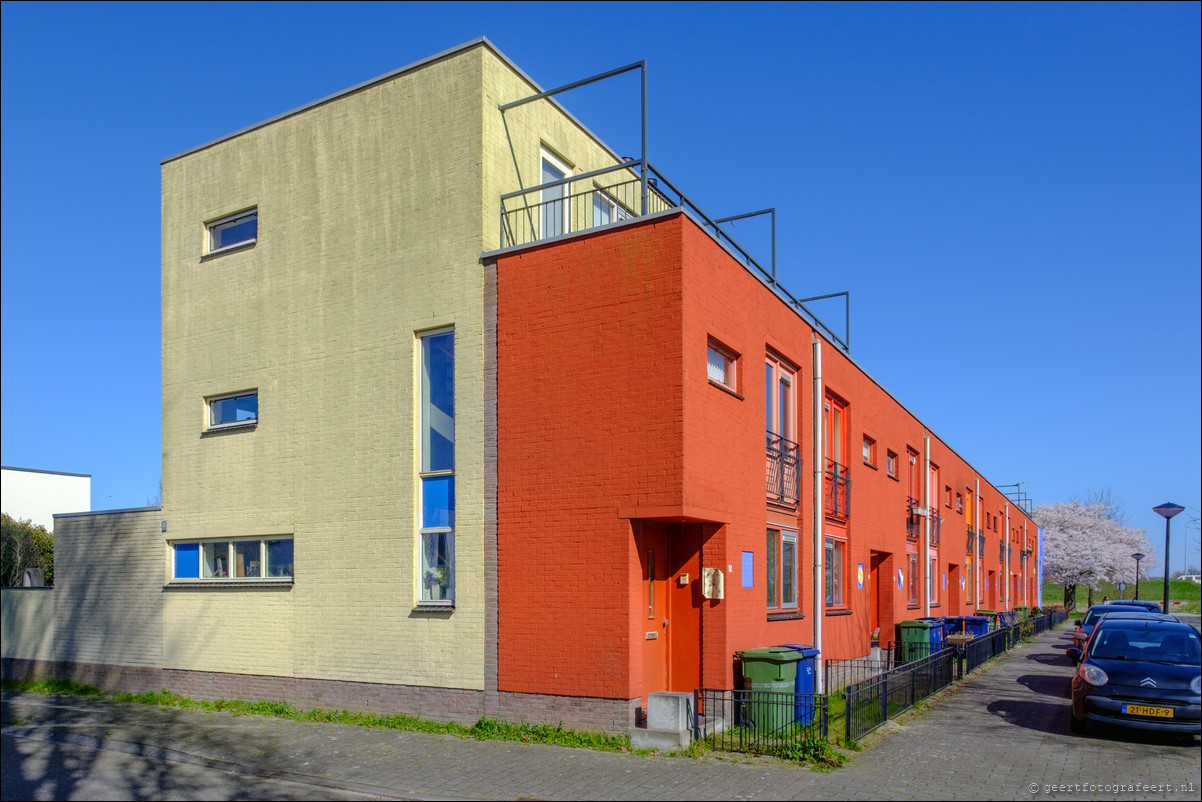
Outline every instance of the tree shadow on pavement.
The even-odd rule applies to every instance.
[[[1043,695],[1064,699],[1071,699],[1071,681],[1067,677],[1032,674],[1027,674],[1017,678],[1016,682],[1036,693]]]

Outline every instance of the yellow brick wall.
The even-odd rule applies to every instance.
[[[54,660],[54,637],[55,631],[54,608],[54,590],[47,588],[6,588],[0,589],[0,657],[48,661]]]
[[[163,622],[162,611],[163,583],[159,509],[149,508],[144,510],[65,515],[55,517],[55,576],[54,603],[55,660],[71,662],[157,668],[161,666]]]
[[[497,246],[499,194],[518,187],[513,157],[496,105],[537,91],[485,45],[477,45],[164,163],[162,170],[163,517],[169,524],[161,543],[221,536],[232,530],[294,534],[296,584],[287,592],[232,588],[164,592],[164,667],[474,689],[483,689],[485,648],[484,569],[484,285],[480,254]],[[417,332],[449,324],[455,326],[456,436],[455,612],[419,613],[417,509]],[[597,162],[602,150],[549,103],[541,102],[509,113],[521,170],[538,182],[538,142],[547,138],[582,167]],[[204,435],[205,397],[253,388],[259,392],[259,423],[253,428]],[[205,222],[252,206],[258,208],[258,242],[251,247],[205,257]]]

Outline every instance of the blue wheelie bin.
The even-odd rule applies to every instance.
[[[943,617],[925,617],[916,620],[930,622],[935,625],[930,631],[931,652],[942,650],[946,647],[947,623]]]
[[[802,658],[798,661],[797,666],[794,693],[814,695],[816,687],[817,658],[821,651],[808,644],[785,644],[780,648],[788,648],[800,653]],[[811,700],[798,698],[796,705],[796,721],[804,726],[812,722],[814,715],[814,706]]]
[[[964,616],[964,622],[965,632],[975,637],[979,637],[987,634],[989,630],[990,620],[989,616]]]

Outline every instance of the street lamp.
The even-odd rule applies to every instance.
[[[1163,588],[1163,613],[1169,613],[1169,550],[1169,528],[1171,519],[1184,510],[1183,506],[1167,502],[1152,509],[1166,519],[1166,526],[1165,558]]]
[[[1141,553],[1135,553],[1130,556],[1136,561],[1136,573],[1135,594],[1132,598],[1137,601],[1139,597],[1139,562],[1146,556]]]

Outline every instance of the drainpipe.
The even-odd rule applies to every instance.
[[[1026,553],[1028,548],[1027,531],[1027,522],[1024,518],[1023,525],[1023,552],[1024,550],[1023,564],[1024,568],[1023,573],[1023,602],[1024,606],[1030,606],[1028,600],[1028,579],[1027,575],[1030,570],[1030,554]]]
[[[1007,501],[1004,508],[1005,528],[1005,536],[1003,541],[1003,545],[1005,549],[1005,570],[1006,580],[1005,595],[1005,607],[1008,611],[1011,607],[1010,592],[1010,565],[1009,561],[1010,557],[1009,536],[1009,504]]]
[[[824,484],[822,407],[824,398],[821,359],[821,341],[816,335],[812,335],[813,390],[812,395],[812,455],[813,475],[812,529],[813,599],[812,603],[814,647],[819,651],[819,659],[822,660],[822,623],[824,610],[823,527],[824,516],[822,495]],[[824,671],[815,670],[815,693],[824,694]]]
[[[921,552],[921,558],[925,566],[924,572],[926,576],[925,589],[925,597],[923,601],[923,617],[931,617],[930,603],[933,579],[931,575],[930,566],[931,508],[930,463],[930,436],[924,433],[924,483],[925,489],[924,504],[927,514],[925,518],[925,522]]]
[[[975,496],[976,504],[973,512],[974,518],[974,536],[973,551],[976,556],[974,563],[974,580],[975,594],[973,600],[974,613],[981,600],[980,585],[982,570],[981,562],[983,554],[980,544],[980,509],[982,502],[980,491],[980,481],[978,477],[975,481]]]

